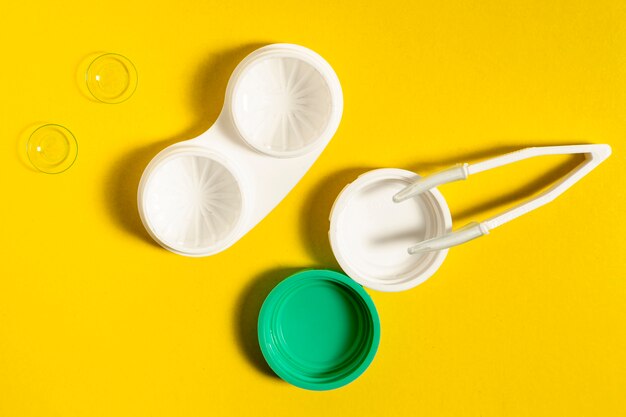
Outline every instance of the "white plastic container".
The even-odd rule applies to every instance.
[[[189,256],[208,256],[224,250],[236,242],[269,213],[290,191],[316,160],[338,128],[343,109],[343,98],[339,80],[331,67],[321,56],[304,47],[290,44],[273,44],[254,51],[237,66],[229,80],[222,112],[213,126],[199,137],[172,145],[157,154],[144,171],[138,190],[138,206],[141,219],[149,234],[161,245],[172,252]]]

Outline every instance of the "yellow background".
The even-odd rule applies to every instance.
[[[272,415],[406,416],[626,416],[626,102],[626,2],[612,1],[322,1],[101,1],[66,0],[51,2],[11,1],[0,5],[1,66],[0,157],[2,200],[0,207],[0,417]],[[270,375],[258,350],[254,325],[261,300],[278,280],[303,267],[337,267],[326,239],[328,210],[339,190],[359,173],[375,167],[409,168],[421,173],[530,145],[582,143],[611,143],[614,155],[558,200],[478,240],[452,250],[440,271],[423,285],[401,294],[370,292],[381,314],[382,338],[378,354],[366,374],[347,387],[324,394],[299,390]],[[323,55],[335,69],[344,88],[345,112],[338,132],[313,168],[276,210],[232,248],[217,256],[195,259],[174,255],[152,243],[140,224],[134,201],[138,179],[149,158],[169,143],[198,135],[210,126],[220,110],[227,79],[238,61],[255,47],[277,41],[306,45]],[[475,176],[468,182],[442,187],[458,226],[484,217],[537,190],[577,162],[567,158],[546,158]],[[140,73],[137,93],[124,104],[108,105],[90,101],[81,90],[79,69],[89,55],[103,50],[130,56]],[[57,176],[35,172],[24,160],[24,138],[41,123],[65,124],[79,140],[79,159],[70,170]]]

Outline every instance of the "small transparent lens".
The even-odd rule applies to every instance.
[[[138,81],[138,75],[135,67],[129,59],[119,54],[108,53],[99,56],[91,62],[87,70],[86,77],[87,88],[93,97],[102,102],[113,104],[120,103],[126,100],[132,96],[136,89]]]
[[[45,173],[56,174],[69,169],[77,158],[78,146],[76,139],[70,131],[62,126],[54,124],[48,124],[40,127],[33,132],[30,137],[27,144],[27,155],[32,164],[39,170]]]

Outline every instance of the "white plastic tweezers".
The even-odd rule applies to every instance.
[[[470,174],[474,174],[533,157],[548,155],[585,154],[585,160],[560,180],[533,198],[480,223],[472,222],[461,228],[444,235],[423,241],[409,248],[408,253],[415,254],[436,251],[456,246],[487,234],[493,229],[550,202],[563,193],[607,158],[611,153],[611,147],[607,144],[552,146],[527,148],[473,164],[462,164],[419,179],[392,197],[395,202],[401,202],[441,185],[467,179]]]

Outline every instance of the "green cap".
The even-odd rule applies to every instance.
[[[380,338],[380,324],[378,314],[372,300],[362,287],[344,274],[327,270],[309,270],[295,274],[279,283],[269,294],[260,311],[258,325],[258,334],[261,351],[269,365],[280,378],[296,386],[312,390],[328,390],[341,387],[353,381],[365,371],[375,356]]]

